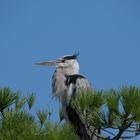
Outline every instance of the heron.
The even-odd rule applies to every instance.
[[[70,103],[73,96],[75,94],[79,92],[81,88],[85,90],[85,91],[92,90],[92,88],[91,84],[87,78],[79,73],[80,67],[79,69],[79,64],[77,59],[78,55],[78,53],[70,55],[65,55],[61,57],[56,60],[50,61],[46,61],[35,63],[38,65],[44,65],[51,66],[55,66],[55,70],[53,75],[52,78],[52,93],[54,97],[59,98],[61,103],[64,114],[64,117],[66,121],[71,123],[75,128],[76,132],[79,137],[80,140],[98,140],[97,136],[90,134],[90,133],[85,124],[81,120],[79,115]]]

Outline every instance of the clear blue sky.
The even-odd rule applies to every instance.
[[[0,3],[0,87],[9,86],[14,90],[20,89],[25,95],[30,92],[36,92],[37,101],[33,111],[44,108],[49,104],[54,110],[54,114],[53,118],[56,119],[58,114],[58,101],[52,100],[51,97],[51,79],[54,68],[41,67],[35,66],[34,63],[40,61],[54,59],[66,54],[72,54],[78,50],[80,51],[79,60],[81,68],[81,73],[85,75],[92,83],[95,89],[100,89],[117,88],[123,85],[134,85],[139,87],[140,81],[140,0],[90,0],[86,1],[80,0],[39,0],[1,0]]]

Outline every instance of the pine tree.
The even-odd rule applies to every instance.
[[[88,126],[91,132],[99,138],[102,139],[113,140],[128,139],[133,138],[139,135],[140,133],[140,91],[138,88],[134,87],[123,87],[118,90],[111,89],[107,91],[98,91],[90,92],[86,94],[81,90],[81,92],[75,96],[78,96],[71,101],[73,106],[77,111],[81,118],[84,123],[88,125]],[[101,132],[92,131],[92,129],[90,129],[93,125],[94,126]]]
[[[130,139],[135,137],[140,134],[140,89],[136,87],[122,87],[117,90],[111,89],[107,91],[101,91],[103,90],[97,91],[89,92],[85,94],[83,90],[79,93],[71,100],[71,104],[80,116],[81,120],[88,125],[89,129],[93,126],[100,130],[100,133],[95,130],[92,133],[97,136],[100,140],[104,139],[109,140]],[[52,122],[50,118],[52,113],[49,109],[45,110],[38,110],[35,117],[30,111],[35,103],[35,97],[34,93],[25,97],[18,91],[14,92],[9,88],[1,88],[0,91],[0,140],[64,140],[78,140],[78,137],[76,136],[74,128],[69,123]],[[63,120],[63,113],[60,109],[60,119]]]
[[[61,125],[58,123],[54,123],[50,121],[50,117],[51,113],[49,110],[41,110],[37,111],[37,115],[38,119],[29,112],[32,108],[35,102],[35,98],[34,94],[29,95],[31,96],[26,97],[22,97],[20,92],[14,92],[9,89],[11,88],[2,88],[4,89],[0,89],[0,110],[1,114],[0,119],[0,140],[61,140],[63,139],[68,140],[72,140],[70,139],[76,140],[77,136],[75,135],[73,130],[72,127],[67,124],[63,124]]]

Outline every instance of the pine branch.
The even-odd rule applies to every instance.
[[[127,124],[127,120],[128,122],[127,118],[126,118],[123,123],[120,129],[119,130],[118,134],[113,138],[110,140],[119,140],[120,139],[122,135],[125,131],[132,123],[133,122],[131,122]]]

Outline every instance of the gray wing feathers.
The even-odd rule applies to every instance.
[[[90,82],[86,79],[84,78],[79,78],[81,79],[77,79],[76,83],[75,87],[76,85],[76,92],[77,92],[81,89],[86,90],[84,91],[92,90]]]

